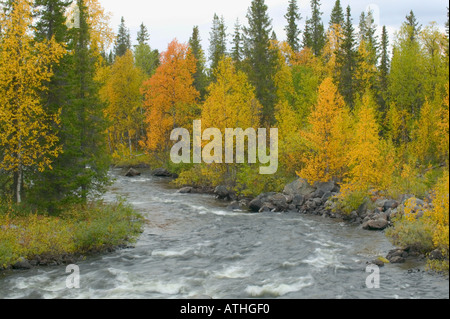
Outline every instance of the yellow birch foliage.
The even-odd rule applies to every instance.
[[[442,104],[439,114],[440,118],[439,117],[438,127],[439,129],[434,133],[437,135],[439,142],[438,144],[439,152],[442,157],[446,162],[448,167],[449,159],[449,83],[446,86],[446,92],[447,94]]]
[[[356,68],[355,77],[358,84],[360,92],[364,92],[371,87],[375,80],[375,77],[377,73],[377,69],[375,65],[370,62],[371,58],[370,53],[367,49],[367,45],[363,39],[359,46],[358,50],[358,54],[360,58],[360,62]]]
[[[428,210],[424,214],[424,218],[428,218],[433,228],[433,241],[435,246],[442,251],[443,255],[447,257],[447,270],[448,268],[449,244],[449,172],[446,171],[443,178],[438,182],[434,191],[435,193],[433,200],[433,208]]]
[[[415,128],[412,133],[413,139],[411,146],[411,155],[419,160],[423,164],[428,164],[438,162],[440,157],[439,150],[441,139],[441,132],[438,125],[440,118],[439,109],[437,108],[435,103],[430,103],[427,99],[425,103],[422,107],[419,120],[416,121]]]
[[[16,171],[24,167],[35,166],[41,171],[50,167],[51,162],[59,153],[61,149],[57,144],[58,138],[53,130],[54,126],[59,124],[59,117],[47,115],[40,103],[39,91],[45,90],[44,83],[50,80],[53,74],[50,66],[58,62],[65,52],[64,48],[53,40],[40,43],[36,43],[31,35],[32,14],[31,2],[27,0],[13,1],[11,13],[7,16],[2,13],[0,28],[2,32],[0,39],[0,148],[3,152],[0,156],[0,168],[9,171]]]
[[[219,128],[224,135],[226,128],[241,128],[245,130],[247,128],[259,128],[259,114],[261,106],[256,97],[253,86],[249,82],[245,73],[236,69],[230,57],[226,57],[219,62],[216,72],[216,82],[211,84],[208,89],[209,94],[202,107],[202,126],[209,128]]]
[[[170,133],[173,129],[181,127],[186,128],[190,128],[197,115],[196,101],[199,96],[199,92],[193,87],[193,75],[196,70],[196,62],[187,45],[180,44],[176,39],[169,44],[167,51],[161,54],[161,64],[157,69],[155,74],[148,80],[144,82],[142,92],[145,96],[144,105],[146,112],[147,139],[141,143],[143,147],[150,151],[164,150],[169,147],[170,141]]]
[[[322,56],[324,60],[324,69],[328,77],[339,78],[339,74],[337,74],[338,70],[336,67],[336,52],[339,50],[343,40],[343,32],[342,27],[338,24],[334,24],[336,25],[331,26],[327,32],[327,39]]]
[[[129,147],[132,153],[131,140],[135,140],[138,133],[143,124],[142,105],[142,95],[140,91],[141,85],[145,78],[145,76],[141,70],[134,65],[133,55],[131,51],[127,51],[125,55],[121,57],[117,57],[115,63],[110,67],[105,84],[100,91],[100,95],[103,101],[108,104],[104,111],[106,117],[109,121],[110,125],[108,132],[113,151],[121,146]]]
[[[344,192],[347,189],[353,191],[367,191],[370,189],[378,189],[381,185],[383,175],[382,164],[381,141],[379,135],[380,129],[376,119],[376,112],[368,94],[363,97],[363,104],[358,111],[357,117],[357,121],[353,138],[348,150],[348,163],[350,170],[349,175],[343,188]]]
[[[313,183],[317,181],[325,182],[334,179],[343,179],[346,169],[346,153],[348,146],[348,135],[346,127],[349,125],[349,112],[342,97],[339,93],[331,78],[326,78],[319,88],[318,102],[316,106],[313,110],[309,118],[310,130],[300,132],[303,138],[309,151],[304,154],[303,159],[305,166],[298,174],[301,178],[306,178],[309,182]]]

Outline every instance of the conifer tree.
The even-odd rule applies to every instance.
[[[336,0],[335,4],[332,11],[329,25],[332,27],[335,25],[340,25],[343,30],[345,19],[343,8],[342,8],[340,0]]]
[[[150,38],[148,31],[146,26],[143,23],[140,25],[140,29],[137,35],[137,40],[138,44],[134,48],[134,57],[136,66],[140,68],[143,71],[149,76],[153,75],[156,69],[159,65],[159,54],[158,50],[152,50],[148,42]]]
[[[120,57],[124,55],[127,51],[131,49],[131,44],[130,33],[127,27],[126,28],[124,17],[121,17],[121,22],[119,26],[119,30],[117,35],[115,44],[114,49],[114,53],[116,57]]]
[[[194,86],[200,94],[200,100],[203,100],[206,94],[206,88],[208,84],[208,81],[205,69],[206,58],[203,50],[201,46],[201,42],[198,25],[193,28],[193,34],[189,40],[189,44],[191,51],[194,56],[196,60],[196,71],[194,75],[193,74],[194,80]]]
[[[285,17],[288,23],[285,29],[287,36],[287,42],[296,53],[300,50],[300,44],[299,35],[301,34],[301,30],[299,29],[298,24],[300,22],[301,18],[298,5],[296,0],[289,0],[288,11]]]
[[[340,68],[339,77],[339,90],[345,101],[350,108],[354,108],[355,90],[355,73],[358,61],[357,52],[355,49],[355,40],[354,29],[352,23],[350,6],[347,6],[346,19],[343,32],[344,38],[341,48],[337,55],[337,62]]]
[[[214,71],[218,65],[219,62],[227,52],[227,36],[225,23],[223,17],[219,18],[218,14],[214,14],[213,23],[212,29],[210,33],[210,39],[209,58],[211,63],[210,68],[211,72],[211,78],[214,79]]]
[[[313,52],[316,56],[320,56],[325,45],[326,38],[323,23],[321,17],[323,13],[320,10],[320,0],[311,0],[312,17],[306,21],[306,27],[304,33],[303,43],[304,47],[309,47]]]
[[[407,31],[409,39],[412,43],[418,40],[418,37],[421,31],[422,27],[417,20],[413,11],[411,10],[409,14],[406,16],[406,20],[405,24],[407,27]]]
[[[270,35],[272,31],[272,21],[269,17],[267,12],[268,8],[264,0],[253,0],[247,14],[248,26],[244,28],[245,41],[244,50],[246,61],[245,69],[251,82],[255,88],[256,95],[263,107],[261,117],[261,123],[264,125],[270,125],[275,122],[274,111],[274,106],[276,98],[273,79],[275,71],[276,56],[270,49]]]
[[[239,19],[236,20],[234,32],[233,41],[232,40],[233,45],[231,53],[231,57],[237,68],[239,68],[241,61],[242,63],[243,57],[243,38],[241,33],[242,27],[239,22]]]

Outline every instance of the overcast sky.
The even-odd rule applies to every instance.
[[[243,25],[247,23],[246,14],[252,0],[104,0],[100,0],[106,11],[112,13],[111,25],[116,33],[122,16],[125,18],[126,24],[130,30],[133,43],[135,43],[137,31],[142,21],[147,27],[150,34],[150,44],[152,48],[163,51],[167,48],[167,44],[176,38],[181,42],[187,42],[192,33],[193,25],[199,25],[203,48],[207,52],[209,36],[214,14],[223,15],[228,28],[227,33],[232,34],[234,30],[234,24],[238,18]],[[376,18],[376,24],[380,26],[386,25],[391,35],[398,29],[412,8],[420,23],[425,25],[435,20],[444,31],[444,25],[447,19],[448,0],[340,0],[344,9],[350,4],[355,27],[359,22],[359,15],[369,6],[374,10]],[[284,28],[286,24],[285,16],[289,0],[266,0],[269,10],[269,14],[273,21],[273,28],[279,40],[286,40]],[[307,16],[311,16],[310,0],[299,0],[298,2],[303,19],[299,23],[302,30]],[[323,20],[327,28],[331,11],[336,0],[322,0]]]

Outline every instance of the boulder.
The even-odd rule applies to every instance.
[[[429,255],[428,258],[431,260],[444,260],[445,257],[444,256],[441,250],[439,249],[435,249],[437,250],[433,250]]]
[[[133,168],[130,168],[126,174],[124,175],[127,177],[133,177],[140,176],[141,174],[140,172]]]
[[[221,186],[217,186],[214,192],[214,194],[216,194],[219,199],[229,199],[230,197],[230,191],[226,186],[220,185]]]
[[[376,220],[370,220],[363,225],[363,229],[375,231],[381,231],[387,228],[389,225],[388,221],[384,219],[380,218]]]
[[[296,207],[298,207],[302,206],[305,202],[305,197],[302,195],[297,195],[293,197],[292,204],[293,205]]]
[[[269,201],[273,206],[275,210],[280,212],[288,210],[289,207],[288,200],[285,195],[281,194],[277,194],[272,196],[271,195],[268,199]]]
[[[406,262],[406,258],[408,257],[408,253],[403,249],[394,249],[389,252],[386,258],[389,262],[394,264],[397,263],[402,263]]]
[[[18,270],[28,270],[32,268],[33,267],[30,263],[29,261],[22,257],[23,258],[20,258],[18,262],[15,263],[12,267],[13,269]]]
[[[400,205],[399,204],[397,201],[393,200],[386,200],[384,203],[383,207],[383,211],[387,211],[388,209],[392,209],[391,210],[396,208]]]
[[[159,168],[155,170],[154,169],[153,174],[152,172],[153,176],[162,177],[172,177],[173,175],[173,174],[169,172],[169,171],[163,168]]]
[[[314,185],[314,187],[318,190],[322,191],[325,195],[325,193],[338,191],[336,183],[333,181],[329,181],[331,182],[316,182]]]
[[[181,188],[178,192],[178,193],[183,194],[187,194],[192,193],[193,189],[192,187],[183,187],[185,188]]]
[[[263,193],[257,197],[249,203],[249,209],[254,212],[259,212],[266,202],[268,202],[269,198],[270,197],[276,194],[277,193]]]
[[[294,196],[299,195],[306,196],[311,194],[315,192],[316,189],[310,185],[309,184],[305,179],[299,179],[289,184],[285,187],[283,192],[284,194]]]

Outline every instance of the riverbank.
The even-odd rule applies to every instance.
[[[279,193],[273,192],[263,193],[255,197],[240,196],[232,188],[222,185],[216,187],[184,186],[177,190],[182,194],[210,194],[215,196],[220,200],[229,202],[227,209],[231,211],[236,211],[256,213],[274,213],[293,212],[340,220],[348,224],[355,225],[367,231],[383,232],[397,248],[385,253],[385,257],[371,261],[382,267],[386,263],[401,264],[412,258],[426,261],[431,269],[448,273],[448,239],[447,245],[438,243],[435,239],[438,231],[429,225],[437,222],[433,220],[435,206],[431,195],[427,198],[421,199],[411,195],[403,195],[396,199],[388,198],[381,192],[374,192],[368,195],[355,193],[343,199],[339,184],[333,182],[309,184],[305,179],[298,179],[285,186],[284,190]],[[173,174],[162,168],[151,171],[153,176],[176,178]],[[132,177],[139,173],[137,166],[129,170],[125,169],[127,176]]]
[[[22,208],[6,205],[0,208],[0,271],[10,269],[29,269],[36,266],[45,266],[74,263],[79,260],[83,260],[85,256],[105,252],[110,252],[133,243],[142,231],[142,218],[129,206],[123,203],[107,204],[100,202],[94,202],[86,205],[76,205],[68,206],[65,211],[57,216],[49,216],[48,214],[32,212]]]

